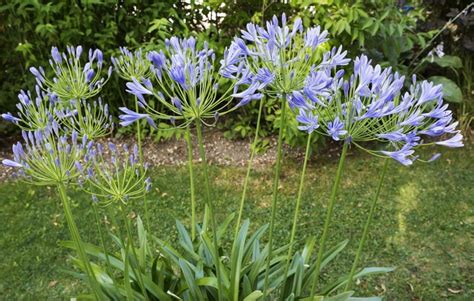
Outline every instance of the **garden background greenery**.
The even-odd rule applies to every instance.
[[[344,46],[351,58],[364,53],[383,66],[392,66],[403,74],[414,74],[445,85],[445,98],[455,112],[467,139],[465,148],[446,151],[438,162],[426,165],[419,164],[408,169],[391,162],[391,172],[382,192],[380,206],[362,263],[398,267],[395,272],[358,283],[357,290],[371,295],[383,294],[390,300],[435,300],[449,298],[467,300],[474,295],[473,232],[474,179],[472,145],[469,141],[470,125],[473,114],[473,89],[474,13],[459,14],[470,1],[402,1],[376,0],[278,1],[92,1],[9,1],[0,5],[0,112],[14,111],[18,90],[35,83],[28,69],[32,66],[47,65],[51,46],[79,45],[102,48],[107,58],[116,53],[119,46],[148,49],[164,47],[163,40],[173,35],[210,39],[210,44],[220,55],[236,33],[250,21],[258,23],[284,11],[290,16],[300,16],[305,26],[318,24],[330,31],[331,44]],[[2,221],[0,295],[3,299],[52,299],[75,295],[84,289],[83,285],[65,272],[69,267],[66,249],[58,248],[58,242],[68,237],[60,206],[50,188],[25,187],[22,183],[7,180],[0,184],[1,216]],[[364,221],[364,215],[350,215],[351,210],[368,211],[370,192],[374,191],[381,164],[356,151],[351,151],[343,187],[335,218],[356,226],[350,233],[335,224],[334,242],[346,238],[355,238]],[[185,220],[189,217],[184,209],[189,199],[188,191],[182,189],[189,181],[185,168],[158,167],[152,170],[155,190],[148,200],[157,202],[153,209],[153,232],[160,237],[175,237],[174,218]],[[315,207],[324,207],[325,194],[314,202],[314,194],[329,191],[336,163],[322,137],[317,137],[308,173],[311,188],[305,192],[303,212],[314,212]],[[224,216],[235,211],[245,170],[239,167],[211,168],[211,176],[215,179],[218,215]],[[270,191],[272,173],[270,168],[258,170],[251,184],[249,208],[260,208],[246,212],[256,224],[264,224],[269,214]],[[258,108],[254,103],[223,119],[219,126],[224,136],[230,139],[247,139],[253,136]],[[294,198],[297,191],[284,190],[278,214],[279,225],[276,240],[288,238]],[[114,74],[102,96],[116,113],[118,106],[131,104],[131,97],[124,93],[124,82]],[[269,100],[265,107],[261,136],[266,138],[278,131],[278,106]],[[285,187],[297,187],[299,165],[289,160],[285,165],[282,183]],[[322,210],[319,219],[304,213],[299,225],[311,234],[319,234],[324,214]],[[293,123],[286,128],[285,143],[299,148],[305,140]],[[357,245],[357,240],[351,239],[349,246],[333,268],[337,270],[349,266]],[[86,196],[78,195],[73,197],[75,209],[88,218],[93,214],[85,202]],[[7,122],[0,122],[1,144],[17,134]],[[179,130],[163,132],[146,129],[158,141],[182,134]],[[88,233],[85,219],[78,222],[86,241],[98,242],[92,230]],[[269,147],[268,139],[264,139],[259,145],[262,153]],[[126,128],[120,128],[114,135],[130,135]],[[373,184],[358,181],[374,178]],[[443,56],[436,55],[434,50],[443,51]]]

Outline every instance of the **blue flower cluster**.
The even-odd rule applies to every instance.
[[[55,113],[55,109],[58,99],[55,94],[43,92],[37,84],[35,88],[36,96],[34,99],[30,91],[21,90],[18,96],[19,101],[16,105],[18,112],[18,116],[15,116],[9,112],[1,114],[2,118],[7,121],[14,123],[22,129],[28,131],[41,130],[43,129],[54,120],[58,120],[57,116]]]
[[[402,93],[406,77],[393,72],[390,68],[382,69],[380,65],[371,66],[371,61],[364,54],[353,61],[353,73],[346,79],[342,78],[343,70],[339,70],[332,75],[328,70],[322,71],[318,74],[312,73],[306,79],[304,91],[305,98],[296,105],[298,112],[297,120],[301,123],[299,129],[309,133],[313,131],[329,136],[334,140],[344,140],[372,153],[381,156],[389,156],[405,165],[411,165],[418,157],[414,154],[415,148],[425,145],[435,144],[451,147],[462,147],[462,136],[456,128],[458,123],[453,120],[452,112],[448,109],[448,105],[443,103],[442,92],[442,87],[427,81],[418,82],[414,76],[408,91]],[[389,149],[377,152],[364,148],[359,142],[378,141],[388,143]],[[445,135],[452,135],[450,139],[434,142],[424,142],[423,136],[438,137]]]
[[[30,91],[21,91],[19,95],[18,111],[17,116],[10,113],[5,113],[1,115],[4,120],[14,123],[24,130],[44,130],[46,126],[54,121],[60,124],[63,133],[77,131],[80,136],[86,135],[92,139],[104,136],[112,131],[113,127],[112,117],[109,113],[108,106],[100,98],[96,101],[88,100],[99,93],[111,74],[113,68],[109,68],[107,79],[100,76],[104,63],[102,51],[98,49],[89,50],[89,61],[82,67],[81,58],[83,50],[81,46],[76,47],[68,46],[67,53],[61,53],[56,47],[52,47],[50,63],[54,73],[53,80],[49,79],[42,67],[33,67],[29,68],[36,78],[37,84],[35,88],[37,97],[33,100]]]
[[[73,132],[71,136],[61,134],[59,125],[54,121],[43,130],[27,131],[22,131],[23,143],[18,142],[13,145],[13,160],[6,159],[1,162],[5,165],[12,167],[19,168],[19,174],[27,181],[37,185],[54,185],[58,183],[64,183],[78,178],[81,171],[77,164],[82,158],[86,151],[92,147],[92,143],[84,135],[80,142],[77,132]]]
[[[275,15],[272,20],[267,23],[265,28],[251,23],[247,25],[246,30],[242,30],[242,38],[236,37],[229,47],[225,50],[224,57],[221,61],[220,75],[236,81],[233,97],[241,99],[238,106],[242,106],[253,100],[261,99],[263,94],[279,97],[284,94],[292,108],[305,104],[303,90],[306,86],[305,82],[309,73],[317,73],[313,75],[320,76],[317,72],[321,69],[331,69],[337,66],[348,64],[350,60],[345,57],[347,52],[335,48],[330,51],[325,51],[323,45],[327,40],[328,32],[318,26],[304,30],[301,19],[296,19],[292,27],[288,26],[285,14],[282,15],[281,24]],[[238,88],[243,85],[247,88],[239,93]]]
[[[121,202],[125,205],[129,200],[142,199],[147,192],[151,189],[151,179],[146,176],[148,165],[141,166],[139,162],[139,153],[138,146],[134,145],[131,150],[126,144],[120,147],[112,143],[105,146],[100,143],[96,143],[91,147],[87,149],[83,161],[87,168],[80,168],[82,176],[79,179],[79,183],[83,190],[91,195],[93,200],[104,206],[108,206],[114,202]],[[75,164],[80,166],[80,161]]]
[[[93,50],[89,50],[87,63],[83,66],[81,60],[83,50],[82,46],[72,47],[74,46],[67,46],[67,53],[61,53],[57,47],[52,47],[51,54],[52,58],[49,62],[52,69],[55,75],[52,80],[47,77],[43,68],[30,67],[30,71],[35,76],[37,84],[42,88],[57,95],[63,101],[77,100],[91,98],[99,93],[112,74],[112,67],[108,67],[107,78],[102,77],[103,59],[103,54],[101,50],[97,49]]]
[[[122,78],[128,81],[132,81],[134,77],[137,79],[144,78],[148,78],[153,75],[150,66],[151,66],[151,62],[145,58],[145,55],[141,49],[139,49],[133,52],[124,47],[119,47],[120,55],[117,57],[112,57],[111,60],[114,67],[114,72],[118,74]]]
[[[184,126],[197,119],[203,121],[210,118],[215,118],[224,112],[231,100],[229,91],[225,92],[218,98],[217,94],[219,78],[215,78],[214,71],[215,52],[207,46],[205,41],[201,48],[196,45],[196,41],[193,37],[182,39],[173,37],[165,41],[166,51],[152,51],[147,54],[147,58],[151,64],[150,69],[153,75],[151,78],[144,77],[138,78],[131,76],[132,80],[127,83],[127,92],[137,97],[139,107],[147,113],[142,114],[127,108],[119,108],[124,113],[120,117],[123,125],[127,125],[139,119],[146,119],[151,126],[155,126],[152,118],[167,120],[173,123],[178,120],[182,121]],[[159,111],[145,100],[145,95],[151,95],[161,103],[165,109]]]

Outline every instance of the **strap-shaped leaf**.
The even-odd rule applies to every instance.
[[[230,282],[230,294],[233,300],[238,300],[239,296],[240,279],[242,263],[242,260],[244,256],[244,252],[245,244],[249,226],[249,221],[247,218],[244,222],[240,230],[236,239],[233,244],[231,256]]]

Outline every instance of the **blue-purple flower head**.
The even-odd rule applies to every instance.
[[[351,143],[372,153],[378,152],[366,149],[361,142],[377,141],[386,143],[388,150],[378,151],[381,155],[390,157],[405,165],[412,164],[418,157],[415,153],[416,148],[426,145],[433,144],[451,147],[462,147],[462,136],[456,128],[458,123],[453,120],[452,113],[443,102],[442,93],[442,87],[427,81],[419,82],[414,78],[411,86],[404,92],[404,86],[405,78],[389,68],[384,69],[377,65],[373,66],[368,58],[363,55],[354,59],[354,72],[346,79],[341,77],[341,70],[330,73],[323,71],[312,72],[306,80],[306,86],[303,91],[307,97],[307,102],[314,107],[299,105],[300,109],[319,117],[319,126],[317,130],[320,134],[326,135],[335,140],[343,140],[347,143]],[[443,140],[430,141],[429,137],[440,137],[448,136]],[[302,127],[308,124],[298,119]]]
[[[1,114],[2,118],[6,121],[13,123],[22,129],[26,131],[43,129],[54,120],[59,121],[59,117],[55,113],[55,108],[57,100],[56,95],[42,91],[38,84],[35,88],[36,96],[29,91],[21,90],[18,96],[19,101],[16,105],[17,111],[15,115],[9,112]]]
[[[149,55],[142,51],[142,49],[138,49],[132,52],[125,47],[119,47],[120,54],[116,57],[112,57],[111,60],[114,67],[114,71],[123,79],[131,82],[133,78],[148,78],[152,76],[152,69],[150,68],[152,64],[149,59]]]
[[[151,68],[152,76],[148,77],[133,78],[127,84],[127,92],[137,97],[140,113],[124,108],[120,109],[126,114],[121,115],[122,125],[126,126],[139,119],[145,119],[151,124],[155,119],[165,120],[179,126],[185,126],[195,120],[203,122],[208,119],[215,121],[215,116],[225,114],[228,110],[227,106],[231,100],[232,86],[225,92],[218,94],[220,76],[214,69],[215,54],[205,41],[203,44],[198,43],[194,37],[184,38],[172,37],[165,41],[166,49],[159,51],[151,51],[147,55]],[[151,102],[147,101],[148,96],[156,101]],[[161,105],[159,110],[155,107],[157,103]]]
[[[2,163],[7,166],[16,168],[18,175],[22,176],[24,180],[36,185],[54,185],[67,182],[78,177],[80,173],[78,162],[82,160],[84,152],[91,147],[91,143],[86,140],[81,143],[75,138],[78,134],[73,133],[72,137],[61,134],[58,124],[54,122],[44,130],[28,131],[22,131],[23,143],[18,142],[12,146],[13,154],[13,158],[3,160]]]
[[[220,74],[236,82],[236,87],[233,96],[241,99],[238,106],[248,103],[251,99],[260,99],[260,93],[275,96],[286,94],[288,101],[298,101],[299,94],[307,97],[303,91],[307,85],[306,81],[308,74],[320,71],[331,77],[332,70],[338,66],[345,65],[350,62],[346,57],[347,52],[338,47],[326,53],[323,46],[328,40],[328,32],[318,27],[304,29],[299,18],[294,21],[292,25],[288,25],[286,15],[283,14],[280,21],[275,15],[263,28],[250,22],[242,33],[241,37],[236,37],[229,47],[224,51],[224,57],[221,61]],[[331,80],[322,84],[330,84]],[[290,102],[291,107],[296,107]],[[317,85],[321,84],[318,79]],[[313,92],[311,96],[315,97]]]
[[[88,55],[83,55],[84,52],[82,46],[67,46],[66,52],[60,52],[57,47],[52,47],[51,52],[50,66],[54,74],[52,78],[47,77],[43,68],[30,67],[30,71],[35,77],[38,84],[43,89],[55,94],[62,101],[67,102],[73,99],[86,99],[97,95],[108,80],[112,72],[112,67],[110,67],[105,76],[103,71],[104,63],[103,54],[100,49],[89,49]]]
[[[55,111],[55,116],[58,116],[65,130],[69,132],[77,132],[81,137],[86,136],[94,140],[108,135],[114,130],[114,123],[111,115],[109,111],[109,106],[100,97],[96,100],[83,100],[71,103],[70,106],[64,108],[58,107]],[[81,114],[78,114],[78,109],[76,108],[80,106]],[[73,108],[72,111],[69,107]]]
[[[101,205],[106,206],[116,202],[120,202],[125,205],[129,201],[136,199],[141,199],[149,190],[151,184],[146,175],[147,168],[140,163],[138,147],[135,145],[130,148],[126,145],[117,145],[113,143],[109,143],[105,146],[99,143],[97,143],[88,149],[83,161],[88,163],[88,169],[82,167],[82,176],[80,180],[83,184],[82,189],[87,192],[96,197],[96,201]]]

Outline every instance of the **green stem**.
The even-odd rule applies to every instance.
[[[195,214],[196,209],[195,194],[194,178],[193,163],[193,149],[191,136],[190,132],[190,128],[189,125],[186,129],[186,136],[185,136],[188,148],[188,163],[190,182],[191,205],[191,232],[192,240],[196,239],[195,238],[196,233]]]
[[[92,205],[96,221],[98,231],[102,247],[104,253],[106,258],[107,268],[107,272],[110,273],[111,273],[112,270],[111,265],[109,258],[109,256],[105,246],[105,241],[103,233],[101,229],[100,220],[99,214],[97,208],[97,204],[93,203]]]
[[[260,102],[258,115],[255,135],[253,143],[251,146],[251,152],[249,160],[245,179],[244,180],[243,189],[240,203],[238,216],[235,228],[235,238],[237,238],[242,217],[246,196],[247,188],[253,164],[253,161],[256,151],[257,144],[259,136],[260,125],[263,108],[264,100],[263,102],[263,98]]]
[[[80,260],[82,261],[86,273],[91,287],[97,299],[101,300],[102,293],[95,277],[87,255],[76,224],[74,220],[72,212],[70,206],[65,187],[63,183],[58,183],[57,187],[62,203],[66,219],[71,236]]]
[[[385,157],[382,173],[378,185],[375,196],[372,202],[369,213],[363,231],[362,235],[354,261],[349,275],[348,281],[346,285],[345,290],[346,291],[350,290],[355,273],[363,248],[365,244],[369,228],[372,221],[376,206],[384,180],[388,167],[389,159]]]
[[[268,247],[269,245],[268,256],[266,262],[265,276],[264,281],[263,300],[266,300],[268,287],[269,283],[269,272],[272,254],[273,244],[273,235],[274,225],[276,217],[276,210],[278,198],[278,190],[281,167],[282,152],[283,138],[284,129],[286,126],[286,95],[283,95],[281,99],[281,120],[278,138],[277,150],[277,154],[274,179],[273,184],[273,193],[271,208],[271,216],[269,234],[269,238]]]
[[[314,296],[315,290],[319,279],[322,260],[325,251],[325,247],[328,231],[330,224],[333,212],[334,206],[342,176],[343,167],[349,145],[348,143],[344,142],[343,149],[340,157],[335,179],[330,197],[328,208],[324,224],[323,231],[320,241],[315,268],[312,284],[310,296]]]
[[[141,128],[141,124],[139,119],[136,123],[136,138],[138,147],[139,157],[140,168],[142,173],[144,173],[143,150],[142,152]],[[146,225],[148,233],[152,233],[150,231],[150,225],[148,209],[148,204],[147,199],[145,194],[143,202],[144,204],[145,217]],[[137,113],[139,111],[138,100],[136,96],[135,99],[135,109]]]
[[[210,188],[210,184],[208,170],[207,161],[204,146],[202,135],[202,126],[199,120],[196,123],[196,128],[200,155],[203,166],[205,186],[206,202],[207,207],[209,211],[210,218],[213,237],[214,249],[216,260],[216,276],[217,280],[218,300],[223,300],[222,295],[223,291],[222,282],[220,275],[221,264],[219,254],[219,250],[217,232],[217,227],[216,218],[213,205],[211,199]]]
[[[311,134],[308,134],[305,155],[300,180],[297,199],[296,201],[295,210],[293,218],[292,228],[290,236],[289,247],[287,255],[287,259],[285,269],[284,275],[286,280],[292,256],[293,246],[296,233],[298,217],[299,217],[299,213],[301,201],[304,185],[305,176],[309,154],[311,146]]]
[[[132,250],[132,254],[137,264],[137,269],[134,269],[132,264],[131,263],[130,267],[135,270],[136,276],[140,287],[146,300],[149,300],[149,298],[146,290],[144,284],[142,277],[142,273],[141,268],[139,264],[138,258],[134,245],[133,241],[133,237],[130,224],[130,220],[125,212],[125,208],[122,206],[120,206],[119,211],[121,211],[122,215],[122,217],[124,220],[125,225],[128,239],[127,240],[128,242],[127,251],[129,246]]]

